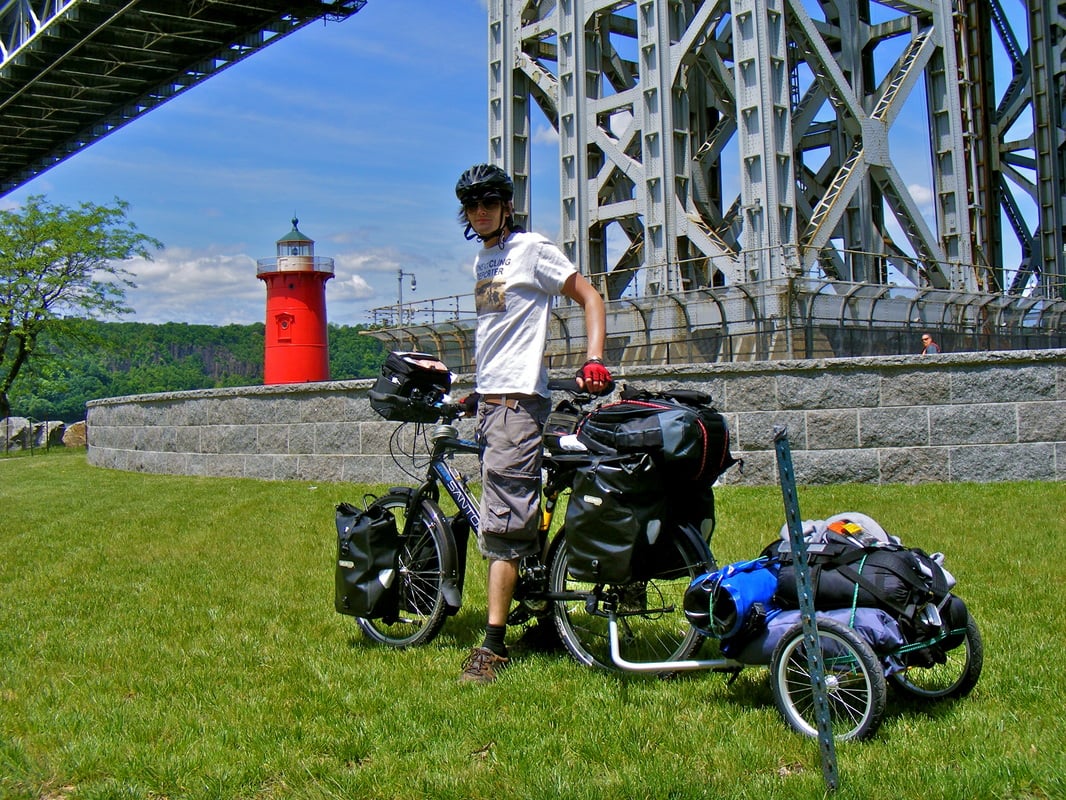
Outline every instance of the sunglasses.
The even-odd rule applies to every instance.
[[[498,198],[486,198],[479,200],[469,200],[463,203],[463,210],[470,213],[478,210],[479,206],[490,212],[496,211],[501,207],[502,201]]]

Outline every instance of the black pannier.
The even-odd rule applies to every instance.
[[[577,470],[568,503],[565,520],[569,572],[577,580],[595,583],[626,583],[639,576],[639,565],[646,560],[647,553],[661,537],[667,536],[666,501],[658,468],[647,453],[620,457],[599,457]]]
[[[392,421],[429,423],[437,420],[439,415],[433,405],[441,400],[451,389],[451,375],[447,367],[434,356],[425,353],[395,351],[388,354],[380,375],[369,394],[372,409],[386,419]]]
[[[602,405],[584,417],[577,427],[577,438],[593,455],[591,463],[577,470],[566,517],[570,572],[576,579],[597,583],[620,583],[647,578],[674,567],[678,554],[672,539],[689,533],[708,542],[714,527],[713,483],[723,471],[736,462],[729,452],[729,435],[724,419],[710,404],[709,394],[683,391],[661,394],[625,389],[619,402]]]
[[[399,537],[393,513],[375,505],[364,511],[344,502],[336,507],[336,525],[338,536],[338,551],[335,575],[335,606],[337,613],[366,618],[381,618],[395,616],[397,608],[396,573],[399,544]]]
[[[711,396],[695,391],[677,391],[662,393],[625,389],[620,401],[603,405],[588,414],[580,423],[577,430],[578,440],[594,453],[605,455],[623,455],[629,453],[647,453],[665,470],[665,478],[709,486],[726,470],[737,462],[730,453],[728,428],[723,416],[710,405]]]

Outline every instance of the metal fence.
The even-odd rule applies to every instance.
[[[3,438],[1,452],[6,456],[14,452],[28,452],[32,454],[39,450],[48,451],[51,446],[51,436],[46,422],[26,417],[7,417],[0,420],[0,434]]]
[[[914,354],[921,351],[921,333],[930,332],[944,352],[1066,348],[1066,300],[975,293],[797,278],[786,281],[699,289],[680,293],[612,300],[608,304],[608,357],[613,364],[670,364]],[[391,348],[435,352],[456,372],[473,370],[475,315],[472,296],[454,296],[407,305],[398,316],[405,321],[402,325],[382,323],[370,333]],[[552,368],[580,363],[586,350],[582,309],[564,300],[553,313],[547,357]]]

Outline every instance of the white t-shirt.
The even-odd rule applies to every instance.
[[[476,343],[477,391],[481,394],[508,394],[513,393],[549,395],[544,355],[553,298],[560,294],[565,282],[577,269],[549,239],[536,233],[518,232],[510,235],[503,250],[495,245],[480,250],[474,266],[477,319]]]

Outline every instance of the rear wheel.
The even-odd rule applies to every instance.
[[[607,615],[604,609],[606,604],[613,604],[616,610],[622,658],[635,662],[653,662],[679,660],[693,657],[705,638],[689,625],[683,611],[684,592],[694,578],[708,570],[709,564],[688,542],[678,537],[669,545],[676,549],[676,557],[665,559],[675,566],[659,571],[652,579],[617,585],[597,585],[574,580],[568,571],[568,555],[564,530],[560,532],[553,543],[549,561],[549,590],[553,593],[570,593],[573,598],[553,602],[553,613],[560,638],[573,657],[582,664],[613,669]]]
[[[945,663],[933,663],[927,666],[910,666],[903,670],[892,674],[890,678],[895,688],[905,694],[924,699],[938,699],[963,697],[969,694],[977,683],[983,667],[983,644],[977,625],[972,616],[968,614],[964,639],[960,645],[944,653]]]
[[[819,648],[823,657],[826,688],[826,698],[835,739],[867,739],[875,733],[883,718],[886,705],[886,687],[882,666],[869,644],[851,629],[831,619],[819,618],[817,623]],[[776,646],[771,661],[771,683],[776,706],[787,723],[797,732],[813,737],[818,736],[814,689],[808,662],[808,652],[801,623],[787,631]]]
[[[407,517],[407,494],[393,493],[377,499],[372,505],[383,507],[395,516],[397,529],[401,532],[396,575],[396,611],[387,617],[378,619],[357,618],[357,623],[365,634],[376,641],[397,648],[419,645],[430,641],[440,630],[446,618],[446,606],[443,591],[445,553],[450,540],[440,521],[440,513],[433,514],[428,500],[420,510],[407,536],[403,534]]]

